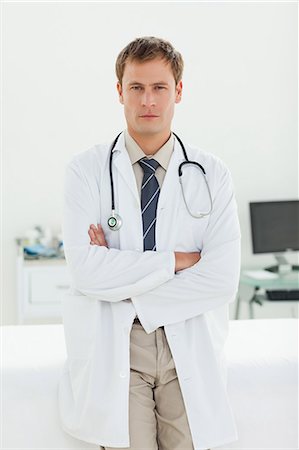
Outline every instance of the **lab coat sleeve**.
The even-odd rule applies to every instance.
[[[158,286],[168,280],[174,277],[175,271],[175,253],[170,251],[160,252],[142,252],[109,248],[102,246],[91,245],[88,230],[90,225],[99,223],[98,213],[100,197],[98,191],[90,183],[77,161],[73,160],[67,164],[65,174],[63,215],[62,226],[64,250],[73,288],[83,294],[95,299],[113,302],[124,300],[134,295],[139,295]]]
[[[174,323],[186,320],[234,301],[238,288],[240,272],[240,241],[241,237],[236,202],[234,195],[232,179],[229,171],[226,167],[222,172],[220,181],[213,199],[213,208],[208,225],[203,238],[203,244],[201,252],[201,259],[191,267],[177,272],[173,279],[169,280],[162,285],[148,292],[138,296],[134,296],[132,300],[140,320],[147,333],[151,333],[160,326]]]

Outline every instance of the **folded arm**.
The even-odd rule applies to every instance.
[[[175,258],[175,272],[188,268],[192,266],[197,263],[200,259],[200,252],[174,252]],[[100,224],[95,225],[91,224],[88,232],[90,239],[90,244],[95,245],[104,246],[108,248],[108,244],[106,240],[104,232]]]
[[[213,208],[203,240],[203,244],[200,261],[191,267],[179,272],[170,280],[146,293],[132,297],[132,301],[139,317],[146,331],[150,333],[160,326],[174,323],[191,318],[234,301],[238,287],[240,271],[240,241],[241,237],[236,203],[233,191],[233,186],[230,174],[227,169],[222,175],[217,192],[214,197]]]
[[[238,287],[240,271],[240,230],[236,202],[234,197],[232,181],[228,171],[222,175],[217,193],[214,198],[213,209],[203,241],[203,248],[198,260],[180,268],[176,266],[176,274],[172,279],[145,293],[131,298],[144,329],[149,333],[161,326],[185,320],[201,314],[234,301]],[[89,230],[89,235],[92,244],[105,245],[105,237],[103,231],[95,227]],[[192,254],[182,253],[184,257]],[[176,260],[179,252],[175,252]]]
[[[161,252],[149,251],[143,252],[108,248],[104,245],[100,246],[91,246],[88,231],[90,224],[97,223],[99,217],[98,210],[99,196],[94,187],[84,174],[79,163],[75,159],[67,165],[65,174],[63,220],[62,228],[63,234],[64,251],[72,282],[72,287],[83,294],[99,300],[114,302],[120,301],[133,296],[142,294],[153,289],[174,277],[176,268],[187,267],[185,263],[183,265],[182,257],[177,260],[174,252],[167,251]]]

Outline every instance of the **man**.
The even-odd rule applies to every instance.
[[[185,159],[178,140],[170,130],[175,104],[181,102],[183,58],[168,41],[152,37],[136,38],[122,50],[116,61],[117,87],[120,101],[124,106],[127,129],[119,136],[112,153],[112,182],[109,168],[111,145],[96,146],[75,156],[67,167],[66,174],[63,228],[65,253],[72,280],[71,290],[64,298],[63,317],[68,358],[59,388],[60,416],[64,430],[75,437],[109,450],[116,448],[174,450],[206,449],[237,440],[237,432],[226,389],[225,355],[223,350],[228,331],[228,304],[234,301],[238,285],[240,261],[240,229],[230,173],[222,161],[209,153],[186,146],[187,156],[203,168],[206,175],[197,167],[186,165],[183,169],[184,192],[178,180],[178,167]],[[110,229],[106,221],[111,215],[112,184],[116,210],[122,221],[120,229]],[[191,206],[206,212],[201,218],[189,214]]]

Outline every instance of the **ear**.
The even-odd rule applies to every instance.
[[[183,83],[182,85],[182,81],[183,80],[179,81],[176,87],[176,96],[175,103],[179,103],[181,101],[182,93]]]
[[[118,80],[117,85],[117,90],[119,94],[119,100],[122,105],[123,103],[123,96],[121,83]]]

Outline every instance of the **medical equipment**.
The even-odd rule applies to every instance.
[[[173,132],[174,135],[178,140],[181,146],[184,156],[185,160],[179,165],[178,172],[179,179],[181,186],[184,202],[189,213],[192,217],[197,218],[202,218],[211,214],[213,206],[213,203],[208,183],[206,179],[206,173],[202,165],[195,161],[189,161],[187,155],[185,148],[180,138]],[[205,182],[209,198],[210,203],[210,207],[209,211],[205,212],[198,212],[197,214],[193,214],[189,208],[185,197],[182,180],[182,168],[188,164],[194,166],[200,170]],[[110,172],[111,194],[111,206],[112,212],[107,222],[110,229],[114,231],[119,230],[122,224],[122,218],[115,211],[114,187],[113,180],[112,168],[113,150],[121,133],[118,134],[113,143],[110,150],[109,171]]]

